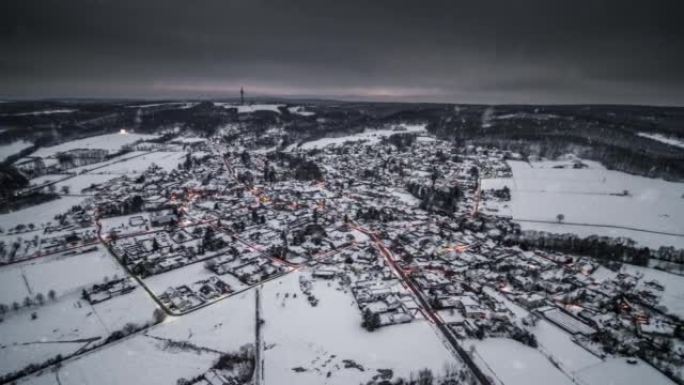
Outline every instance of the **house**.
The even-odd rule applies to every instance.
[[[324,269],[316,269],[311,275],[315,278],[332,279],[335,277],[336,273],[335,271]]]
[[[477,319],[482,319],[486,318],[487,310],[483,307],[481,305],[477,304],[478,305],[467,305],[463,307],[462,311],[463,313],[466,318]]]
[[[177,220],[177,216],[173,212],[165,211],[159,212],[154,212],[150,214],[150,221],[151,225],[156,227],[161,226],[165,226],[173,223]]]
[[[536,308],[542,306],[545,302],[546,298],[542,295],[538,293],[534,293],[530,294],[529,293],[519,297],[519,301],[525,306],[529,308]]]

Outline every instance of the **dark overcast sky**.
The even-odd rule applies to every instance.
[[[2,0],[0,7],[0,98],[89,97],[234,97],[242,84],[249,94],[304,97],[313,96],[357,99],[494,103],[624,103],[684,105],[684,1],[593,0],[589,1],[522,0],[376,1],[154,0]]]

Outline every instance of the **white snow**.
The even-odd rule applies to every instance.
[[[279,107],[285,107],[281,104],[248,104],[242,105],[238,104],[228,103],[215,102],[214,105],[219,107],[228,108],[236,108],[239,113],[252,113],[258,111],[270,111],[280,113]]]
[[[85,201],[86,197],[70,196],[65,196],[58,199],[47,202],[16,211],[4,214],[0,214],[0,225],[6,229],[11,228],[19,224],[27,224],[32,223],[37,225],[49,222],[54,222],[55,215],[62,214],[69,210],[75,205],[79,205]]]
[[[202,142],[206,142],[207,140],[206,138],[198,137],[183,137],[172,140],[175,143],[192,144]]]
[[[94,353],[85,355],[76,360],[66,363],[59,371],[59,378],[62,385],[107,385],[130,384],[175,384],[179,378],[189,378],[194,377],[208,370],[220,355],[216,353],[206,351],[198,352],[188,349],[166,347],[165,342],[154,338],[165,338],[181,342],[186,341],[198,347],[211,349],[223,352],[236,352],[242,345],[254,343],[254,293],[250,291],[179,318],[171,318],[147,332],[108,346]],[[55,372],[29,377],[28,384],[55,384]]]
[[[370,145],[379,143],[382,138],[401,133],[414,133],[425,132],[425,125],[420,124],[416,125],[400,125],[392,129],[368,130],[358,134],[336,137],[327,137],[312,141],[303,143],[299,148],[306,150],[320,148],[342,144],[346,142],[365,142]],[[296,144],[288,146],[287,150],[290,151],[296,148]]]
[[[643,137],[650,139],[663,143],[677,147],[684,148],[684,140],[678,138],[665,136],[666,135],[656,133],[654,134],[641,132],[637,135]]]
[[[166,106],[171,107],[176,107],[179,109],[186,109],[191,108],[197,105],[197,102],[171,102],[167,103],[156,103],[137,105],[130,105],[125,108],[147,108],[162,107]]]
[[[120,278],[127,275],[101,245],[95,251],[74,255],[62,255],[39,258],[0,269],[0,303],[10,304],[14,301],[20,302],[27,296],[34,296],[40,292],[47,298],[48,291],[54,290],[58,296],[74,293],[91,284],[103,282],[104,277],[112,278],[116,275]]]
[[[150,153],[146,151],[133,151],[114,157],[102,162],[90,164],[73,168],[68,169],[69,173],[79,174],[104,167],[104,166],[128,160],[148,153]]]
[[[486,372],[493,372],[500,383],[507,385],[549,384],[560,385],[572,385],[573,383],[569,378],[551,364],[551,362],[538,351],[512,339],[500,338],[488,338],[483,340],[470,340],[465,343],[475,347],[474,359],[477,364],[481,365]]]
[[[290,113],[297,114],[303,116],[311,116],[315,115],[315,113],[310,111],[306,111],[304,107],[302,106],[292,106],[294,107],[289,107],[288,109]]]
[[[513,219],[520,221],[522,229],[551,231],[558,233],[575,232],[582,236],[593,234],[630,237],[640,244],[651,247],[666,246],[684,247],[684,236],[641,232],[637,229],[684,235],[684,184],[636,176],[596,167],[582,169],[564,168],[550,168],[549,162],[532,162],[508,161],[514,174],[512,179],[483,179],[483,188],[498,188],[505,184],[511,189],[512,199],[510,205]],[[600,225],[632,227],[638,230],[605,227]],[[556,219],[557,214],[562,214],[566,217],[560,225]],[[526,220],[543,221],[548,223],[525,222]],[[628,196],[612,195],[619,194],[628,191]],[[587,227],[579,224],[592,225]]]
[[[519,113],[514,113],[499,115],[491,118],[497,120],[520,119],[530,119],[543,120],[554,119],[559,117],[558,115],[550,114],[539,113],[535,113],[517,112]]]
[[[567,371],[572,372],[601,362],[600,359],[571,340],[571,335],[545,319],[539,319],[534,327],[528,328],[528,330],[534,333],[541,348]],[[511,301],[502,294],[491,288],[487,287],[485,291],[506,305],[517,317],[516,322],[520,325],[521,320],[529,315],[529,312]]]
[[[445,363],[456,363],[455,359],[445,347],[426,321],[416,321],[406,324],[383,327],[370,333],[361,327],[362,317],[350,293],[337,289],[337,283],[317,280],[313,282],[312,294],[320,300],[317,306],[311,306],[299,286],[299,277],[303,275],[308,277],[308,273],[292,273],[280,279],[267,283],[263,290],[264,341],[269,348],[265,351],[265,382],[308,384],[352,384],[365,383],[381,368],[394,370],[395,376],[408,378],[411,373],[428,367],[435,373],[440,373]],[[353,360],[366,368],[363,372],[353,368],[344,368],[344,359]],[[299,373],[292,371],[296,367],[306,368],[304,372]]]
[[[6,116],[33,116],[44,115],[59,114],[76,112],[78,110],[74,109],[51,109],[47,110],[44,110],[28,112],[12,114],[3,114]]]
[[[152,316],[155,305],[145,291],[139,287],[129,293],[92,306],[80,298],[80,293],[73,293],[62,297],[58,297],[57,301],[47,301],[45,305],[7,314],[0,326],[0,373],[4,374],[24,367],[32,363],[40,363],[58,354],[67,355],[79,350],[87,344],[79,339],[96,338],[100,341],[114,331],[122,328],[127,323],[143,324],[152,320]],[[29,315],[34,312],[38,316],[33,321]]]
[[[402,202],[410,206],[417,206],[420,204],[420,200],[404,190],[394,188],[390,190],[391,194],[396,197]]]
[[[137,157],[120,162],[114,163],[105,167],[92,171],[91,174],[119,174],[124,175],[139,174],[145,171],[153,164],[157,165],[167,172],[177,168],[180,163],[185,159],[186,153],[182,152],[152,152],[145,155]]]
[[[42,157],[49,157],[61,152],[77,149],[102,149],[106,150],[110,153],[114,153],[118,151],[123,147],[142,140],[147,140],[156,138],[158,136],[152,135],[129,133],[116,133],[90,137],[82,139],[67,142],[57,145],[39,149],[32,155]]]
[[[33,144],[30,142],[22,140],[18,140],[20,141],[15,141],[9,144],[4,144],[0,145],[0,161],[4,161],[6,159],[10,156],[18,153],[23,150],[32,146]]]
[[[648,364],[640,360],[635,365],[627,363],[625,358],[611,358],[602,363],[584,369],[578,373],[578,377],[583,383],[587,383],[593,385],[642,385],[646,384],[653,385],[657,384],[664,385],[674,384],[674,382]]]
[[[146,285],[154,292],[158,295],[162,294],[169,288],[184,285],[189,285],[197,281],[208,279],[216,274],[205,267],[203,263],[194,263],[189,265],[160,274],[155,275],[150,277],[145,280]],[[233,276],[229,274],[219,276],[219,278],[230,286],[235,291],[245,288],[246,286]]]
[[[29,186],[35,186],[35,187],[44,185],[49,183],[58,181],[69,177],[69,174],[47,174],[29,180]]]
[[[660,300],[659,305],[667,306],[667,312],[676,315],[681,318],[684,318],[684,277],[663,271],[650,268],[632,265],[624,264],[622,270],[632,275],[637,275],[642,276],[641,282],[656,280],[665,287]]]
[[[108,181],[114,178],[119,177],[119,175],[97,174],[81,174],[83,175],[78,175],[55,184],[56,190],[57,192],[61,193],[64,186],[67,186],[69,190],[69,194],[82,194],[82,190],[89,187],[93,184],[100,184]],[[94,192],[89,193],[93,194]]]

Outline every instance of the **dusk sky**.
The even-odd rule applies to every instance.
[[[606,1],[495,0],[485,1],[355,1],[99,0],[3,0],[0,13],[0,98],[110,97],[119,98],[208,98],[235,97],[241,85],[251,95],[404,101],[433,101],[461,103],[612,103],[684,105],[684,7],[681,0],[649,1],[616,0]]]

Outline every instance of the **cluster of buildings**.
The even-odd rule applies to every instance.
[[[222,296],[232,293],[233,289],[226,283],[218,277],[213,276],[209,278],[190,283],[168,288],[158,297],[161,302],[165,304],[168,309],[174,312],[182,313],[200,306],[212,300],[218,299]]]
[[[337,279],[349,287],[368,330],[427,318],[446,325],[455,338],[511,337],[535,348],[534,325],[542,319],[557,325],[578,344],[597,355],[639,355],[666,373],[684,365],[683,322],[660,304],[664,283],[642,278],[635,271],[612,270],[589,258],[504,244],[505,236],[521,231],[509,218],[481,213],[484,199],[507,199],[505,191],[481,192],[479,178],[511,176],[505,160],[516,155],[490,149],[461,147],[423,135],[399,146],[384,138],[372,146],[359,142],[308,150],[294,148],[285,153],[272,149],[261,151],[255,142],[264,138],[246,134],[227,140],[225,135],[191,143],[192,149],[174,171],[151,167],[134,178],[122,177],[93,187],[94,199],[83,209],[95,218],[97,234],[129,272],[142,280],[201,262],[204,273],[170,285],[157,297],[169,310],[181,313],[261,282],[304,268],[312,268],[312,279]],[[313,307],[319,301],[306,279],[299,284]],[[276,130],[265,133],[277,139],[282,133]]]
[[[99,284],[95,284],[91,287],[82,290],[82,298],[88,301],[92,305],[109,300],[117,296],[126,294],[132,292],[136,287],[131,277],[125,277],[106,281]]]

